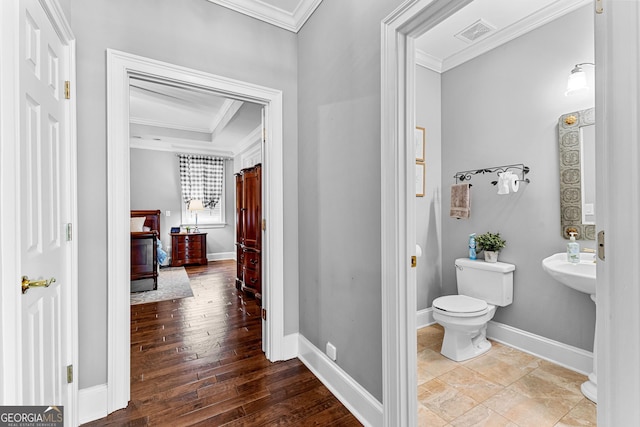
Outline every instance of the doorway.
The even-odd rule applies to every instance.
[[[263,211],[268,222],[268,232],[265,239],[265,264],[263,305],[268,314],[268,322],[263,321],[264,346],[267,358],[272,361],[283,360],[286,356],[284,345],[284,302],[283,278],[284,272],[283,233],[282,95],[280,91],[118,51],[107,50],[108,102],[108,274],[108,403],[108,413],[127,406],[130,395],[130,334],[129,288],[120,285],[129,281],[129,224],[130,198],[129,143],[130,139],[129,118],[129,80],[134,76],[179,82],[184,85],[209,91],[231,98],[261,104],[265,109],[266,142],[264,153],[264,202]]]

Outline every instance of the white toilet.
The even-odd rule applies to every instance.
[[[511,304],[513,300],[513,273],[515,265],[501,262],[491,263],[480,260],[471,260],[467,258],[460,258],[455,261],[458,295],[450,295],[437,298],[433,301],[433,315],[436,322],[443,326],[445,331],[441,354],[454,361],[463,361],[480,355],[490,350],[491,344],[486,338],[486,330],[488,321],[492,319],[496,310],[496,306],[506,306]]]

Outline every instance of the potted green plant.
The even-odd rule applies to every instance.
[[[498,254],[501,249],[505,247],[506,241],[500,237],[500,233],[496,233],[486,232],[486,233],[476,236],[475,240],[477,245],[480,250],[484,251],[485,259],[486,262],[497,262],[498,258]]]

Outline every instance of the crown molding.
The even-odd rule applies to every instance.
[[[235,155],[232,151],[209,148],[201,142],[190,142],[187,140],[171,138],[164,138],[160,141],[141,138],[130,138],[130,148],[178,153],[193,154],[199,154],[212,155],[231,158]]]
[[[234,155],[238,155],[250,147],[257,142],[261,141],[262,131],[262,125],[259,125],[233,148]]]
[[[442,60],[423,51],[419,49],[416,49],[415,54],[415,59],[416,65],[418,65],[436,72],[438,73],[442,73]]]
[[[175,124],[169,123],[162,121],[142,118],[136,117],[130,117],[130,123],[133,124],[148,126],[161,128],[195,132],[206,134],[211,134],[211,129],[203,127],[194,127]]]
[[[296,9],[292,12],[287,11],[259,0],[207,0],[211,2],[235,11],[279,27],[292,32],[297,33],[319,5],[322,0],[300,0]]]

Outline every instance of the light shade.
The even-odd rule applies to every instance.
[[[579,64],[574,67],[569,76],[565,93],[566,96],[569,96],[579,92],[588,90],[587,79],[584,70],[579,66],[584,64]]]
[[[190,211],[198,211],[206,209],[204,208],[202,200],[194,199],[189,202],[188,209]]]

